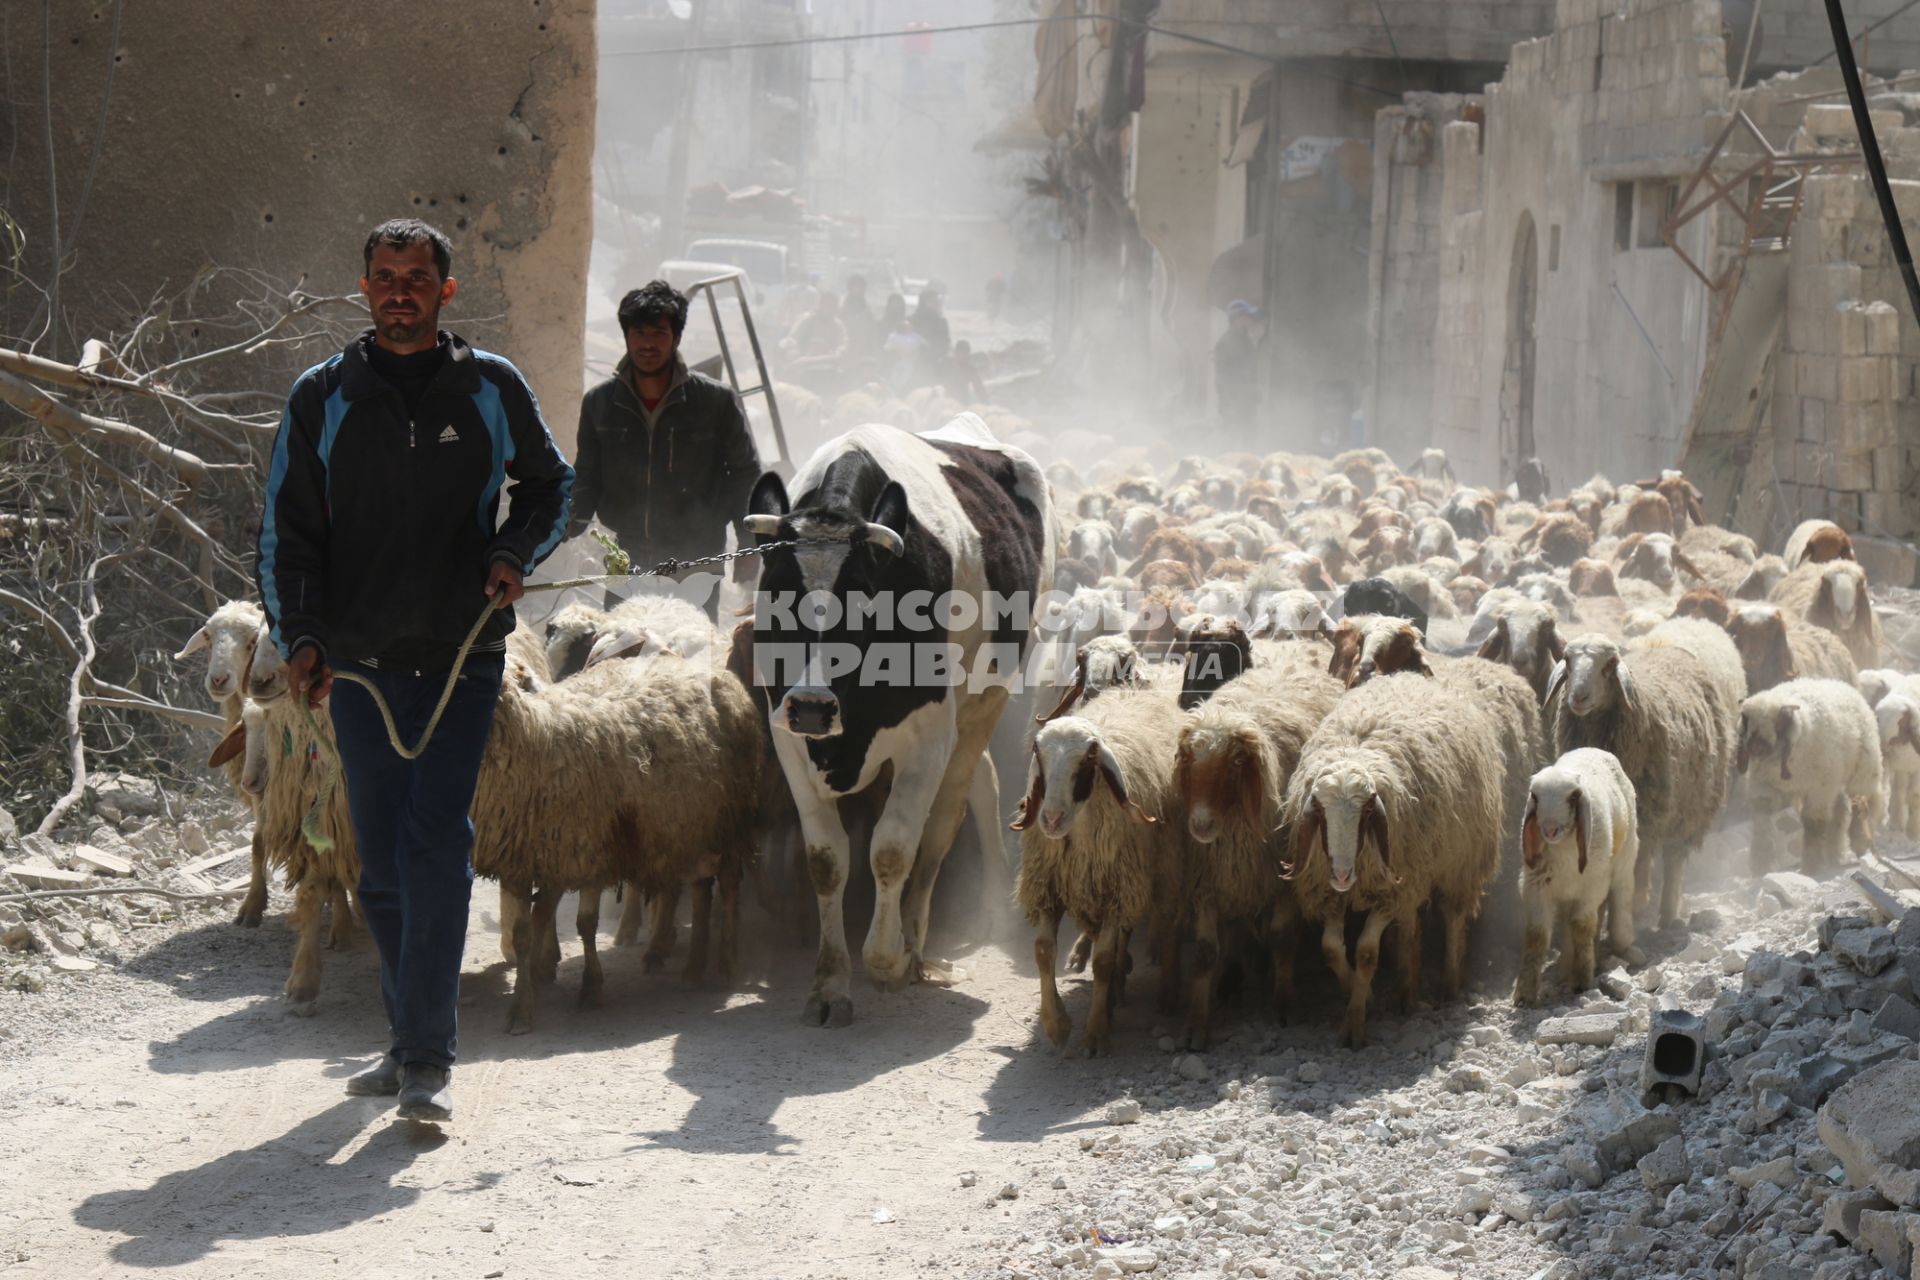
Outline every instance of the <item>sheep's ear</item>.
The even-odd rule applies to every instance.
[[[1496,619],[1493,630],[1478,651],[1477,656],[1482,659],[1497,662],[1505,662],[1510,642],[1509,628],[1507,618],[1503,615]]]
[[[1913,711],[1903,712],[1901,724],[1896,740],[1913,748],[1916,752],[1920,752],[1920,724],[1916,724],[1916,717]]]
[[[1084,645],[1077,652],[1075,680],[1062,695],[1059,701],[1051,711],[1035,718],[1037,724],[1044,724],[1066,714],[1085,692],[1087,673],[1087,655]]]
[[[207,767],[211,769],[220,767],[242,754],[246,743],[246,726],[243,720],[234,723],[215,747],[208,760]]]
[[[1640,546],[1644,541],[1644,534],[1634,533],[1623,537],[1614,550],[1612,560],[1614,564],[1623,564]]]
[[[1123,809],[1136,821],[1148,824],[1156,823],[1157,819],[1131,800],[1127,793],[1117,757],[1106,743],[1101,742],[1096,745],[1096,763],[1100,774]]]
[[[1290,846],[1293,862],[1281,869],[1280,879],[1291,880],[1299,867],[1311,853],[1316,843],[1323,835],[1325,822],[1324,811],[1317,801],[1309,799],[1294,826]]]
[[[1376,794],[1370,800],[1363,818],[1363,834],[1372,838],[1383,864],[1391,870],[1390,846],[1386,810],[1381,798]]]
[[[1259,830],[1264,810],[1265,786],[1256,746],[1248,745],[1244,755],[1240,791],[1240,797],[1245,819],[1252,829]]]
[[[1791,705],[1780,707],[1776,717],[1776,738],[1780,756],[1780,776],[1783,781],[1791,781],[1790,760],[1795,708]]]
[[[1637,699],[1636,683],[1627,664],[1623,660],[1616,664],[1615,670],[1617,675],[1624,709],[1631,713],[1635,708]]]
[[[173,655],[174,661],[180,661],[209,648],[211,640],[209,626],[203,625],[191,636],[182,649]]]
[[[1544,840],[1537,816],[1538,802],[1537,795],[1530,794],[1523,824],[1523,864],[1530,868],[1537,868],[1541,863]]]
[[[1579,874],[1584,875],[1588,861],[1590,811],[1581,788],[1573,788],[1568,795],[1574,823],[1578,850],[1577,869]]]
[[[1557,691],[1564,683],[1567,677],[1569,667],[1563,656],[1555,665],[1549,677],[1542,699],[1543,705],[1551,701]]]
[[[1044,799],[1044,782],[1038,750],[1036,745],[1030,767],[1029,789],[1013,819],[1009,824],[1009,830],[1024,831],[1035,821]]]
[[[1674,564],[1679,568],[1704,584],[1708,582],[1707,576],[1699,569],[1676,546],[1672,554]]]
[[[1565,658],[1565,643],[1558,635],[1555,620],[1550,617],[1542,622],[1542,635],[1547,652],[1557,663]]]

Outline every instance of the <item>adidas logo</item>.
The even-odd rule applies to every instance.
[[[450,425],[446,426],[438,437],[438,443],[457,443],[459,440],[459,436],[455,429]]]

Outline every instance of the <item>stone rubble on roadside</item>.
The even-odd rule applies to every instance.
[[[186,894],[243,885],[250,873],[250,825],[237,803],[217,790],[193,798],[169,797],[153,782],[123,773],[98,776],[89,788],[89,798],[64,825],[57,839],[19,831],[10,814],[0,824],[0,899],[14,894],[148,885]],[[38,994],[51,990],[58,978],[84,975],[119,963],[136,932],[181,921],[230,917],[238,899],[186,901],[139,895],[97,895],[81,897],[52,897],[0,903],[0,992]]]
[[[1023,1201],[1027,1235],[977,1276],[1055,1280],[1146,1274],[1169,1280],[1375,1276],[1406,1280],[1696,1280],[1906,1280],[1920,1231],[1920,910],[1895,927],[1842,878],[1822,883],[1789,871],[1701,902],[1689,936],[1671,935],[1648,968],[1540,1011],[1516,1010],[1496,997],[1369,1022],[1373,1045],[1357,1053],[1336,1049],[1331,1026],[1228,1025],[1208,1055],[1164,1051],[1151,1075],[1132,1067],[1103,1129],[1079,1140],[1084,1170],[1066,1169],[1071,1190]],[[1698,1096],[1647,1107],[1639,1085],[1650,1017],[1661,1008],[1690,1009],[1705,1021],[1705,1063]]]

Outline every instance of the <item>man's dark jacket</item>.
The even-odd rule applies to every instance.
[[[513,365],[442,330],[438,339],[445,359],[410,419],[402,394],[374,372],[367,361],[368,329],[339,354],[302,374],[291,393],[273,449],[259,540],[258,580],[275,643],[284,657],[310,641],[330,660],[368,659],[395,652],[440,652],[450,657],[479,615],[491,562],[502,559],[527,574],[562,540],[573,473],[546,428],[531,390]],[[492,615],[476,644],[496,649],[514,625],[511,608]],[[499,490],[511,479],[508,518],[498,522]]]
[[[722,383],[689,371],[676,354],[676,373],[651,425],[632,383],[630,360],[623,358],[613,377],[589,389],[582,401],[576,456],[577,477],[572,496],[572,534],[580,534],[595,515],[617,538],[637,568],[650,567],[665,558],[687,559],[723,551],[726,525],[743,519],[748,496],[762,472],[751,431],[733,391]]]

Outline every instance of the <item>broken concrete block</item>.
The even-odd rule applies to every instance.
[[[69,854],[72,861],[99,873],[115,876],[127,876],[132,874],[133,862],[128,858],[96,848],[90,845],[82,844],[71,848]]]
[[[1915,1216],[1895,1210],[1866,1209],[1859,1214],[1857,1246],[1869,1253],[1885,1268],[1897,1275],[1908,1275],[1913,1247],[1908,1237],[1908,1226]]]
[[[91,877],[85,872],[66,870],[42,863],[26,862],[17,863],[0,870],[0,874],[10,875],[33,888],[53,890],[78,887],[86,885]]]
[[[1885,928],[1852,928],[1839,931],[1832,940],[1831,950],[1839,960],[1857,972],[1867,976],[1874,976],[1886,969],[1897,958],[1893,934]]]
[[[1920,911],[1909,911],[1902,917],[1894,932],[1897,957],[1912,990],[1920,994]]]
[[[1610,1046],[1626,1026],[1629,1017],[1623,1013],[1571,1015],[1546,1019],[1540,1025],[1536,1033],[1537,1042],[1544,1045],[1571,1044],[1598,1046]]]
[[[1649,1154],[1665,1140],[1678,1134],[1681,1128],[1676,1117],[1664,1111],[1651,1111],[1639,1115],[1599,1138],[1594,1147],[1603,1168],[1609,1176],[1632,1166],[1641,1158]]]
[[[1920,1011],[1909,1001],[1898,995],[1889,995],[1873,1016],[1871,1026],[1875,1032],[1885,1035],[1894,1035],[1910,1040],[1920,1040]]]
[[[1873,922],[1864,916],[1856,914],[1826,915],[1817,926],[1818,946],[1823,950],[1830,950],[1835,937],[1842,931],[1873,928]]]
[[[1705,1058],[1705,1025],[1699,1017],[1685,1010],[1668,1009],[1654,1011],[1649,1028],[1647,1047],[1641,1075],[1642,1093],[1652,1094],[1658,1086],[1676,1086],[1689,1095],[1697,1094]]]
[[[1636,1166],[1647,1190],[1662,1196],[1669,1188],[1685,1184],[1692,1177],[1692,1168],[1683,1137],[1676,1134],[1660,1143],[1653,1151],[1639,1160]]]
[[[1870,1068],[1838,1089],[1818,1113],[1819,1138],[1843,1165],[1850,1183],[1857,1188],[1873,1188],[1897,1206],[1920,1206],[1920,1138],[1920,1061],[1894,1060]]]
[[[1858,1238],[1860,1213],[1867,1210],[1885,1210],[1895,1207],[1875,1190],[1837,1190],[1823,1203],[1821,1229],[1852,1244]]]
[[[1791,1156],[1783,1155],[1757,1165],[1731,1169],[1727,1175],[1735,1184],[1747,1190],[1763,1184],[1785,1187],[1797,1180],[1798,1176]]]

